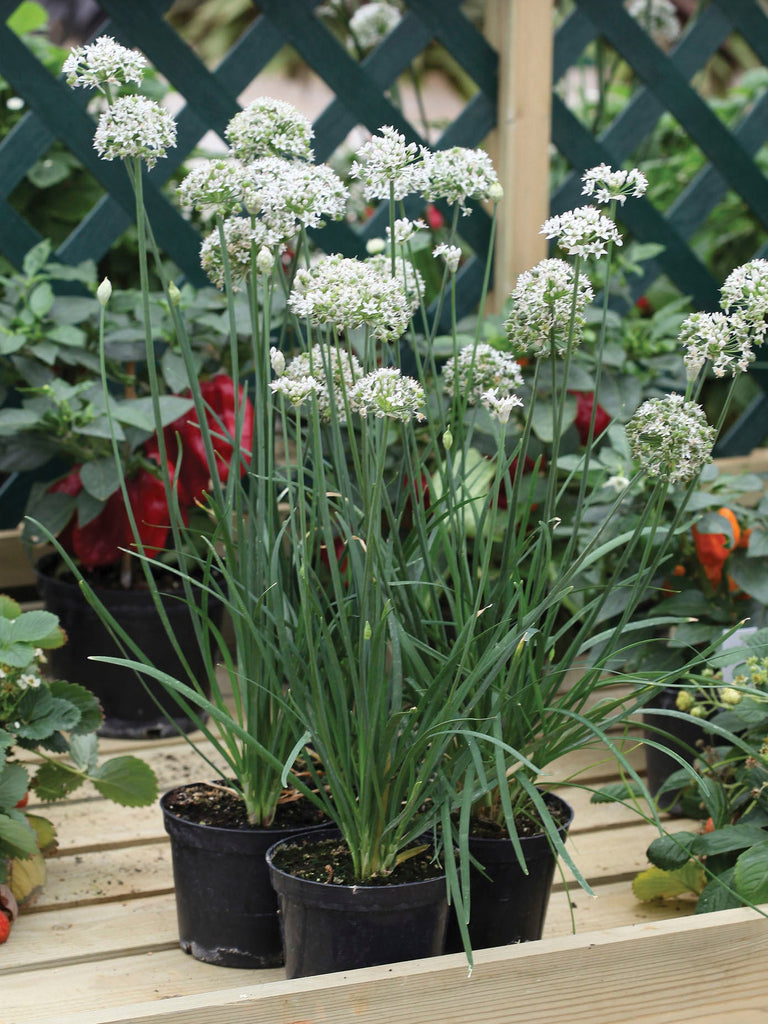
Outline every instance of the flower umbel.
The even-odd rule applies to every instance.
[[[422,149],[427,180],[424,192],[425,197],[431,201],[443,199],[452,204],[458,204],[463,216],[472,212],[466,204],[469,199],[484,200],[492,197],[493,190],[500,184],[489,155],[482,150],[454,147],[450,149],[432,152]]]
[[[82,87],[99,89],[105,92],[104,86],[119,86],[132,82],[138,84],[142,82],[146,60],[139,52],[120,45],[111,36],[101,36],[91,44],[73,48],[64,62],[62,70],[70,87]]]
[[[647,178],[637,167],[630,170],[614,170],[608,165],[604,163],[586,171],[582,177],[583,186],[582,195],[594,196],[596,203],[607,204],[614,200],[623,205],[628,196],[638,198],[644,195],[648,186]]]
[[[119,97],[100,117],[94,137],[94,146],[101,157],[106,160],[134,157],[143,160],[149,169],[155,166],[157,159],[164,157],[167,149],[176,146],[176,126],[171,113],[155,102],[139,95]]]
[[[522,374],[519,364],[510,354],[499,351],[486,343],[480,343],[476,346],[469,345],[460,350],[457,356],[449,358],[443,369],[442,376],[445,392],[450,395],[459,394],[465,396],[468,404],[475,404],[482,401],[485,393],[501,388],[507,391],[522,385]]]
[[[418,148],[415,143],[406,144],[405,137],[390,126],[382,126],[379,134],[361,146],[350,169],[350,176],[362,180],[366,199],[389,199],[392,188],[395,200],[403,199],[406,195],[421,190],[426,181],[423,163],[418,160]]]
[[[379,418],[388,418],[403,421],[407,421],[413,418],[423,419],[422,409],[425,402],[424,389],[418,381],[410,377],[403,376],[397,368],[380,368],[366,375],[354,386],[350,394],[350,407],[364,418],[369,415]]]
[[[570,255],[586,257],[593,256],[597,258],[606,254],[608,243],[622,246],[622,237],[613,221],[593,206],[584,206],[550,218],[544,224],[540,233],[545,235],[548,239],[556,239],[559,247]]]
[[[682,324],[679,339],[684,348],[684,358],[688,379],[695,380],[707,361],[711,362],[713,374],[718,378],[746,371],[755,357],[752,347],[752,339],[746,323],[739,317],[732,318],[722,313],[693,313]]]
[[[310,160],[314,157],[310,146],[314,133],[311,122],[293,106],[286,102],[266,97],[255,100],[231,119],[225,131],[225,135],[235,156],[245,162],[264,156],[277,156]]]
[[[663,397],[648,400],[641,405],[627,425],[627,436],[633,458],[642,470],[651,477],[672,483],[685,483],[694,478],[700,469],[711,461],[711,455],[716,433],[715,428],[708,424],[702,407],[678,394],[670,394]]]
[[[351,329],[365,325],[378,340],[394,341],[404,333],[410,320],[411,312],[410,301],[400,280],[379,272],[370,264],[332,254],[310,268],[298,270],[294,282],[294,289],[289,298],[289,306],[297,316],[305,317],[316,325],[330,325],[339,330],[346,328]]]
[[[576,276],[572,267],[563,260],[552,258],[542,261],[530,270],[520,274],[512,294],[513,307],[505,323],[506,333],[516,352],[543,357],[549,356],[553,345],[558,356],[564,354],[569,344],[578,344],[582,336],[585,310],[593,298],[593,291],[586,278],[580,277],[576,287]]]

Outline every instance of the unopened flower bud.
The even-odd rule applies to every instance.
[[[504,192],[500,183],[496,182],[490,185],[488,189],[488,197],[492,202],[497,203],[503,198]]]
[[[719,691],[719,698],[722,703],[733,706],[741,702],[742,695],[739,691],[732,687],[722,687]]]
[[[371,238],[366,243],[366,252],[370,255],[376,255],[385,251],[386,247],[385,241],[381,238]]]
[[[447,452],[451,449],[453,441],[453,436],[449,427],[444,432],[442,438],[443,447]]]
[[[705,712],[704,708],[699,705],[696,705],[691,708],[690,712],[691,716],[696,718],[705,717]]]
[[[274,266],[274,257],[272,251],[266,246],[262,246],[259,251],[256,258],[256,263],[258,271],[263,275],[270,274]]]
[[[178,307],[181,302],[181,292],[175,282],[171,281],[168,286],[168,297],[171,305]]]
[[[105,277],[98,287],[96,292],[97,298],[100,304],[105,308],[112,294],[112,286],[108,277]]]
[[[285,370],[286,363],[284,353],[275,347],[273,345],[270,349],[270,360],[272,369],[278,377],[282,376]]]
[[[677,709],[683,712],[689,711],[695,705],[695,700],[693,696],[689,691],[681,690],[676,697],[675,703]]]
[[[372,635],[372,631],[371,626],[369,621],[366,621],[364,628],[364,640],[369,641]]]

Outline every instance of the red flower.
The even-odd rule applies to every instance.
[[[122,492],[119,488],[109,496],[99,514],[80,527],[77,512],[59,536],[60,543],[78,559],[86,570],[111,565],[119,561],[123,549],[136,546],[123,498]],[[169,526],[167,505],[162,481],[143,468],[126,484],[140,539],[147,555],[153,556],[166,545]],[[65,477],[51,486],[50,491],[77,496],[82,490],[79,465]]]
[[[211,475],[199,422],[194,408],[168,425],[163,431],[169,464],[179,470],[178,483],[179,502],[183,506],[191,506],[202,499],[203,493],[210,488]],[[210,410],[206,417],[211,434],[211,441],[216,458],[219,477],[225,484],[234,459],[232,439],[235,433],[234,386],[231,377],[221,374],[200,384],[202,398]],[[251,453],[250,449],[254,422],[253,406],[246,400],[242,415],[243,423],[241,442],[241,455],[238,459],[240,476],[244,475]],[[160,462],[157,439],[153,437],[144,446],[145,453],[155,461]],[[244,399],[242,386],[238,393],[241,404]]]
[[[574,422],[582,445],[586,445],[588,441],[590,423],[595,397],[593,392],[571,391],[577,398],[577,410]],[[594,428],[594,438],[599,437],[611,422],[611,416],[605,411],[601,405],[597,404]]]
[[[728,538],[726,534],[710,532],[700,532],[694,524],[692,531],[695,550],[700,563],[710,583],[716,588],[721,584],[725,564],[732,550],[738,547],[747,547],[751,531],[745,531],[743,535],[737,519],[732,510],[726,507],[718,508],[718,514],[730,523],[733,533],[732,547],[728,547]],[[728,579],[729,590],[734,591],[738,590],[738,586],[729,574]]]
[[[429,227],[432,231],[436,231],[443,227],[445,222],[443,215],[437,207],[430,203],[426,206],[425,213],[425,218]]]

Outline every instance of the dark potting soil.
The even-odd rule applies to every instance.
[[[494,839],[506,838],[508,834],[506,826],[495,821],[478,818],[473,818],[470,822],[469,833],[473,838]],[[532,817],[527,813],[518,813],[515,817],[515,825],[518,836],[527,838],[542,834],[544,830],[540,820],[536,817]],[[568,809],[554,803],[547,803],[552,817],[558,827],[565,824],[569,817]]]
[[[249,829],[253,827],[248,821],[243,798],[233,789],[229,788],[226,781],[220,780],[213,783],[194,783],[172,791],[165,802],[166,809],[184,820],[212,827],[235,829]],[[278,805],[274,821],[267,827],[277,829],[299,827],[310,827],[323,823],[324,817],[321,811],[302,798],[288,800]]]
[[[99,567],[89,570],[81,569],[83,577],[92,589],[113,590],[126,590],[121,578],[121,563],[111,565]],[[159,567],[154,567],[153,572],[156,583],[164,593],[182,592],[182,584],[178,576]],[[58,559],[49,567],[50,575],[66,583],[77,584],[77,579],[63,560]],[[142,569],[137,561],[132,567],[130,591],[148,590],[148,585]]]
[[[304,842],[300,841],[282,844],[272,857],[274,866],[291,875],[310,881],[340,885],[352,885],[359,884],[354,874],[351,857],[345,844],[337,838],[328,838]],[[433,857],[431,849],[426,848],[402,861],[390,874],[375,876],[365,881],[364,886],[389,886],[429,880],[444,875],[444,869]]]

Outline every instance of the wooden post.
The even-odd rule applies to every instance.
[[[539,232],[549,213],[549,172],[554,20],[554,0],[487,0],[485,34],[499,52],[498,126],[488,141],[488,149],[495,162],[505,194],[500,209],[496,250],[495,283],[492,308],[500,309],[519,274],[547,256],[547,242]]]

